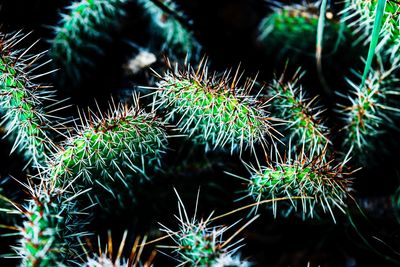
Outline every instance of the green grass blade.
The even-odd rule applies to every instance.
[[[327,4],[327,0],[322,0],[319,16],[317,30],[316,49],[316,57],[318,63],[319,61],[320,63],[321,59],[323,44],[323,36],[325,23],[326,13]]]
[[[383,15],[385,10],[386,0],[379,0],[376,10],[376,14],[374,24],[371,41],[369,48],[368,55],[366,63],[363,74],[362,81],[360,87],[362,88],[365,84],[366,79],[371,67],[372,62],[375,52],[378,41],[381,28]]]
[[[323,75],[322,66],[322,56],[323,42],[323,38],[325,23],[326,16],[327,0],[322,0],[320,10],[317,28],[316,47],[316,58],[317,70],[318,74],[322,87],[327,95],[331,95],[331,92],[327,83]]]

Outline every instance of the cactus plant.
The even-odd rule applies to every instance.
[[[158,109],[164,108],[167,110],[166,121],[177,121],[177,126],[181,132],[190,136],[195,144],[205,145],[206,150],[221,148],[226,148],[232,153],[238,149],[240,153],[247,148],[254,149],[254,144],[259,144],[265,148],[276,133],[273,128],[271,121],[273,120],[263,108],[268,104],[249,94],[255,84],[250,79],[242,86],[238,85],[239,76],[238,71],[232,79],[226,73],[219,78],[217,74],[209,75],[207,65],[200,64],[197,70],[189,67],[185,70],[170,70],[160,79],[156,93]]]
[[[65,247],[63,242],[59,243],[55,241],[60,236],[61,232],[67,229],[76,234],[76,223],[80,216],[65,222],[67,216],[75,216],[70,210],[77,205],[77,214],[86,208],[76,204],[78,197],[88,191],[91,186],[97,185],[114,195],[117,187],[112,183],[119,180],[126,184],[125,179],[129,170],[140,178],[144,176],[146,167],[156,167],[159,162],[165,146],[166,136],[162,122],[155,117],[154,113],[147,113],[139,107],[138,98],[134,96],[134,105],[130,108],[122,105],[114,106],[106,116],[99,116],[85,122],[81,129],[67,140],[58,152],[54,154],[46,172],[47,176],[44,181],[47,190],[40,190],[29,203],[29,211],[24,213],[26,221],[20,231],[24,241],[19,249],[19,254],[23,255],[30,254],[25,265],[40,266],[46,266],[48,256],[50,262],[61,264],[64,260],[57,258],[61,247]],[[97,188],[90,197],[96,199],[98,203],[105,199],[104,194],[99,193]],[[60,252],[65,255],[71,252]],[[32,246],[36,249],[31,252]]]
[[[70,182],[72,177],[78,177],[85,184],[92,184],[99,183],[108,191],[112,192],[112,187],[108,187],[107,181],[120,180],[124,183],[124,177],[134,175],[140,178],[146,177],[146,170],[158,167],[167,142],[164,124],[153,112],[147,112],[139,107],[139,97],[134,95],[132,108],[121,104],[112,107],[107,115],[96,115],[90,112],[89,119],[82,119],[82,125],[76,129],[76,133],[72,135],[63,143],[61,147],[52,157],[48,167],[51,179],[59,186]],[[94,175],[98,176],[96,180],[92,179]]]
[[[100,55],[104,53],[102,47],[98,44],[102,41],[110,41],[109,31],[118,25],[118,21],[124,14],[123,6],[128,1],[124,0],[113,0],[109,1],[99,0],[79,0],[71,3],[67,8],[68,14],[61,14],[61,20],[58,27],[54,27],[55,36],[52,42],[52,47],[51,52],[56,62],[62,70],[63,79],[69,83],[78,83],[85,69],[93,67],[93,55]]]
[[[317,98],[309,99],[306,96],[301,86],[296,85],[303,74],[302,75],[299,69],[289,83],[284,81],[284,74],[278,79],[274,79],[272,83],[270,84],[268,92],[268,97],[272,98],[271,102],[272,112],[274,116],[283,120],[284,128],[285,128],[282,132],[287,140],[297,144],[297,146],[291,146],[295,149],[301,148],[308,152],[311,157],[321,154],[327,147],[330,143],[328,138],[329,130],[324,124],[320,116],[323,111],[321,107],[316,106]]]
[[[341,95],[350,101],[350,105],[339,104],[339,111],[342,116],[345,123],[343,130],[345,136],[344,143],[344,147],[353,156],[364,162],[366,159],[365,155],[374,151],[374,145],[379,138],[383,133],[387,132],[390,127],[397,127],[392,123],[399,115],[400,110],[396,104],[396,97],[399,93],[398,84],[398,80],[395,76],[397,65],[393,65],[390,70],[384,70],[382,65],[380,69],[371,71],[365,85],[361,87],[348,79],[351,88],[350,95]]]
[[[159,33],[162,37],[164,41],[161,49],[168,49],[174,54],[192,55],[196,56],[199,52],[201,46],[195,38],[193,34],[182,21],[189,23],[189,21],[183,13],[179,11],[175,2],[170,0],[163,1],[143,0],[138,0],[138,2],[143,8],[151,20],[151,31]]]
[[[47,90],[48,86],[36,84],[33,80],[47,73],[34,75],[32,72],[43,66],[37,61],[43,56],[43,52],[32,56],[30,53],[32,46],[26,49],[21,49],[16,46],[28,36],[18,32],[11,34],[6,34],[0,33],[0,108],[3,115],[3,120],[1,125],[5,127],[6,136],[14,142],[12,152],[16,150],[22,152],[27,160],[35,165],[42,164],[54,145],[49,136],[51,129],[50,116],[46,114],[46,110],[43,104],[46,101],[54,102],[53,97],[53,92]]]
[[[222,226],[210,226],[212,213],[208,218],[197,221],[196,216],[196,211],[193,218],[189,219],[186,209],[178,194],[177,193],[178,199],[179,217],[176,218],[179,220],[180,226],[179,231],[173,231],[166,227],[162,228],[161,230],[167,233],[169,237],[173,239],[176,244],[175,252],[177,255],[175,259],[179,262],[179,265],[202,266],[232,266],[243,267],[250,266],[249,261],[241,261],[237,253],[239,241],[227,246],[233,237],[226,239],[222,236],[232,227]]]
[[[347,0],[341,3],[326,0],[290,3],[274,2],[267,15],[262,2],[254,1],[108,0],[75,0],[69,3],[55,28],[41,26],[55,24],[62,2],[33,0],[19,6],[20,1],[6,1],[2,3],[0,24],[5,32],[24,27],[35,31],[28,37],[20,33],[0,35],[0,133],[13,143],[0,142],[0,150],[20,152],[24,155],[0,153],[0,182],[0,254],[14,258],[0,257],[0,266],[171,266],[296,266],[301,264],[336,266],[399,263],[396,235],[398,224],[398,137],[399,98],[398,81],[398,2],[391,0]],[[173,196],[171,185],[185,191],[178,203],[177,223],[167,221]],[[196,203],[194,215],[188,213],[182,202],[194,196],[199,185],[206,194],[200,206]],[[52,95],[63,95],[78,111],[56,108]],[[108,230],[123,236],[121,243],[116,245],[110,237],[102,246],[99,238]],[[33,36],[54,38],[48,43],[43,41],[24,49],[24,43]],[[54,76],[45,61],[46,48],[60,70]],[[136,239],[122,229],[148,235],[150,241]],[[107,112],[104,88],[108,88],[114,97]],[[358,73],[364,68],[363,76],[348,77],[349,68]],[[200,40],[209,60],[199,58],[200,44]],[[365,63],[353,60],[365,56],[367,42],[370,46]],[[154,258],[154,246],[167,256]],[[207,216],[212,209],[224,214],[219,216]],[[226,68],[240,62],[241,67],[234,71]],[[273,76],[286,63],[284,74]],[[243,78],[246,73],[258,73],[254,78]],[[141,96],[142,108],[138,103],[138,91],[147,95]],[[242,250],[242,237],[246,237],[247,246]],[[167,54],[166,65],[160,59],[163,53]],[[138,54],[126,62],[134,49]],[[19,164],[31,162],[27,169]],[[155,76],[149,75],[150,63]],[[356,173],[354,169],[361,166],[363,170]],[[335,89],[341,97],[333,97]],[[161,228],[154,221],[163,221]],[[55,84],[54,90],[46,84]],[[248,227],[256,219],[260,220]]]
[[[272,199],[284,197],[288,197],[290,199],[278,207],[278,201],[272,202],[272,207],[275,217],[278,211],[282,214],[286,216],[294,212],[300,214],[303,219],[318,217],[322,213],[329,213],[335,222],[334,207],[345,213],[346,201],[350,196],[351,186],[350,172],[343,170],[345,162],[335,164],[334,160],[326,160],[324,154],[317,156],[309,157],[302,151],[297,154],[290,152],[284,157],[277,157],[276,162],[271,163],[267,162],[260,166],[256,167],[249,166],[251,176],[248,181],[247,195],[253,199],[257,203],[267,199]],[[296,199],[296,197],[301,197],[301,199]]]

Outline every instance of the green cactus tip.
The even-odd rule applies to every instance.
[[[247,195],[257,203],[261,203],[265,201],[284,198],[289,198],[285,201],[272,201],[272,209],[275,217],[278,211],[284,216],[294,213],[301,215],[303,219],[310,218],[319,217],[321,213],[330,214],[335,223],[334,208],[340,209],[344,214],[347,205],[346,201],[350,196],[352,182],[350,176],[352,172],[343,171],[345,162],[335,164],[334,159],[326,159],[324,154],[317,156],[309,157],[303,152],[296,154],[288,152],[286,157],[277,156],[276,162],[268,162],[263,165],[256,167],[246,164],[252,176],[248,180]]]
[[[211,227],[210,224],[212,220],[210,215],[207,219],[198,221],[196,218],[196,211],[193,218],[189,219],[185,207],[178,194],[175,189],[178,199],[179,216],[178,218],[180,225],[179,231],[174,231],[163,226],[162,231],[167,233],[177,245],[175,251],[177,255],[175,259],[178,261],[180,266],[186,265],[203,267],[210,266],[231,266],[244,267],[251,266],[250,262],[245,260],[241,260],[238,251],[240,241],[228,245],[232,240],[233,236],[237,235],[240,232],[236,232],[231,238],[226,239],[222,236],[233,226],[217,226]],[[255,217],[247,223],[239,231],[243,229],[256,219],[258,217]]]

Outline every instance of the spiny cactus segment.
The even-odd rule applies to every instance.
[[[109,186],[111,181],[120,180],[125,183],[125,177],[134,175],[140,178],[146,177],[146,170],[156,168],[160,165],[160,161],[167,143],[167,139],[164,124],[153,112],[147,112],[139,107],[139,97],[133,96],[134,105],[130,107],[120,104],[111,106],[108,114],[97,116],[91,112],[88,119],[82,117],[82,125],[77,128],[75,133],[70,136],[62,145],[58,152],[54,154],[49,165],[50,176],[58,186],[70,182],[72,178],[78,177],[84,187],[97,183],[111,193],[113,192],[113,186]]]
[[[109,40],[111,30],[117,26],[120,18],[125,14],[123,7],[127,0],[80,0],[71,3],[67,8],[68,14],[61,14],[61,20],[58,26],[54,28],[55,36],[52,42],[52,46],[51,53],[62,71],[63,79],[72,82],[77,82],[80,80],[82,71],[86,68],[93,67],[93,60],[90,56],[103,54],[103,49],[98,43]]]
[[[266,148],[276,133],[272,125],[273,120],[264,109],[269,104],[249,94],[253,87],[254,81],[248,79],[243,86],[239,86],[240,75],[237,71],[232,79],[228,71],[221,76],[216,73],[209,75],[207,64],[202,62],[196,70],[190,67],[182,71],[177,69],[168,71],[163,77],[159,76],[160,80],[156,94],[158,108],[165,108],[167,121],[176,121],[178,127],[183,134],[189,135],[195,144],[205,145],[206,150],[221,148],[229,149],[231,153],[249,148],[253,151],[256,143]]]
[[[342,130],[344,133],[344,146],[345,150],[350,151],[350,155],[362,160],[364,155],[367,155],[372,152],[379,137],[390,128],[396,128],[395,121],[400,114],[400,110],[396,102],[399,94],[399,80],[395,76],[398,66],[394,66],[390,69],[385,71],[383,68],[371,71],[363,87],[349,80],[348,82],[352,88],[349,95],[341,95],[351,103],[346,105],[340,104],[338,111],[342,116],[345,124]]]
[[[6,34],[0,33],[0,108],[3,118],[1,125],[5,128],[6,134],[13,142],[12,152],[16,150],[22,152],[27,160],[35,165],[43,164],[47,155],[52,149],[54,145],[48,135],[51,130],[50,116],[46,112],[42,102],[54,104],[53,96],[53,92],[48,90],[48,86],[36,84],[34,80],[49,73],[38,74],[33,73],[49,62],[39,63],[40,59],[44,53],[32,55],[30,51],[33,45],[26,49],[21,49],[17,46],[29,35],[25,35],[20,32],[11,34]]]
[[[168,0],[161,1],[157,0],[138,0],[138,3],[143,6],[145,11],[151,19],[151,32],[158,32],[160,36],[164,39],[163,49],[169,49],[174,54],[192,55],[196,56],[198,54],[201,47],[191,31],[181,21],[184,20],[189,24],[190,22],[182,12],[178,11],[178,8],[174,1]]]
[[[82,193],[78,193],[72,198],[66,198],[67,195],[62,190],[49,188],[49,184],[44,183],[39,186],[32,186],[29,188],[31,197],[25,206],[19,209],[25,220],[19,230],[21,236],[19,245],[14,249],[22,260],[21,266],[34,267],[59,266],[64,266],[67,260],[79,256],[75,249],[79,246],[75,239],[77,236],[83,236],[87,234],[79,231],[86,222],[78,222],[76,216],[79,212],[73,199],[75,197]]]
[[[285,216],[294,212],[301,215],[303,219],[309,218],[318,217],[321,212],[329,214],[335,222],[334,209],[337,208],[344,212],[347,205],[346,201],[350,196],[352,182],[350,176],[352,172],[346,172],[344,169],[345,162],[341,163],[335,163],[334,160],[328,160],[324,159],[324,155],[309,157],[303,152],[296,154],[288,152],[286,157],[277,156],[276,162],[268,162],[258,167],[248,166],[251,176],[248,181],[247,195],[253,199],[256,203],[271,199],[283,198],[288,197],[289,201],[273,201],[272,206],[273,212],[276,217],[278,211]]]
[[[329,134],[329,130],[324,124],[320,116],[323,111],[322,108],[316,105],[317,97],[311,99],[307,98],[306,94],[298,83],[303,74],[298,70],[289,82],[284,81],[284,74],[278,79],[274,79],[268,88],[268,95],[271,99],[272,114],[276,117],[283,120],[283,126],[285,129],[281,131],[284,135],[286,140],[291,140],[298,145],[291,147],[295,149],[303,149],[308,152],[310,156],[319,155],[330,143],[328,138]]]
[[[262,20],[259,26],[259,35],[258,39],[265,44],[269,51],[271,46],[282,51],[287,50],[313,54],[315,51],[315,42],[317,33],[317,29],[319,17],[319,1],[311,2],[305,1],[301,4],[286,4],[278,2],[274,2],[271,13]],[[326,18],[324,36],[324,49],[327,51],[333,51],[339,38],[340,28],[340,23],[330,11],[326,13]]]
[[[229,244],[238,232],[235,233],[232,237],[225,239],[223,235],[233,226],[210,226],[212,220],[211,218],[212,214],[204,220],[196,220],[196,211],[193,218],[189,219],[185,207],[178,194],[176,193],[178,197],[179,218],[178,216],[180,227],[179,231],[174,231],[163,226],[161,230],[167,233],[177,245],[175,251],[177,255],[175,259],[178,261],[180,266],[186,265],[193,266],[199,266],[203,267],[210,266],[234,266],[241,267],[252,266],[249,262],[244,260],[240,260],[238,252],[242,240],[237,241],[232,244]],[[243,227],[239,231],[243,230],[248,225],[258,217],[255,217]]]

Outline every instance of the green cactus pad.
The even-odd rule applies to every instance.
[[[69,13],[61,15],[61,20],[58,27],[54,27],[55,36],[52,42],[52,47],[51,52],[57,63],[61,68],[63,77],[70,82],[79,82],[82,73],[87,68],[93,67],[93,59],[89,55],[101,55],[104,51],[98,44],[110,39],[109,33],[113,27],[118,26],[118,20],[124,15],[123,6],[127,0],[81,0],[74,2],[67,7]]]
[[[75,235],[83,236],[87,233],[81,232],[72,233],[71,229],[78,230],[85,222],[78,226],[74,220],[73,216],[76,211],[75,203],[66,199],[61,191],[53,190],[42,185],[35,190],[32,189],[31,198],[23,211],[23,215],[25,220],[19,230],[21,237],[19,246],[15,248],[17,253],[22,260],[22,266],[32,267],[63,266],[68,257],[74,252],[74,249],[79,245],[75,243]],[[73,227],[65,227],[67,225]]]
[[[73,177],[78,177],[85,188],[89,184],[99,183],[111,193],[113,189],[106,184],[117,179],[123,181],[128,176],[135,175],[142,178],[146,176],[146,170],[158,167],[167,142],[164,124],[156,117],[155,113],[145,111],[139,107],[138,98],[134,96],[134,106],[128,107],[121,104],[109,111],[107,115],[97,117],[92,112],[88,120],[82,121],[83,125],[76,129],[76,133],[70,136],[62,145],[58,152],[54,154],[50,163],[49,170],[51,178],[59,186],[68,184]]]
[[[200,45],[194,37],[192,32],[188,29],[175,17],[162,9],[151,0],[138,0],[139,4],[143,6],[144,10],[151,19],[151,32],[157,32],[164,40],[163,49],[169,49],[174,54],[192,55],[191,54],[197,55],[200,49]],[[183,19],[185,18],[184,14],[178,11],[177,5],[172,0],[161,1],[163,6],[171,12]]]
[[[39,66],[37,61],[44,53],[33,56],[28,54],[29,49],[20,49],[15,46],[26,37],[19,32],[12,34],[4,34],[0,33],[0,109],[3,115],[2,127],[5,126],[6,134],[14,143],[12,151],[17,150],[23,153],[26,159],[35,165],[39,165],[44,163],[46,156],[54,145],[48,135],[51,128],[51,124],[43,106],[44,101],[52,101],[52,92],[47,90],[47,87],[36,84],[32,81],[39,75],[33,75],[30,71]]]
[[[397,66],[393,66],[393,68],[387,71],[379,70],[372,70],[369,75],[363,88],[349,80],[348,82],[352,88],[348,95],[341,95],[350,103],[345,105],[339,105],[338,111],[342,116],[345,124],[342,130],[344,134],[344,148],[348,151],[353,151],[350,155],[364,161],[363,156],[374,150],[375,145],[379,138],[383,134],[392,127],[396,128],[395,120],[399,118],[400,112],[397,103],[399,92],[399,80],[395,76]]]
[[[326,213],[331,215],[335,222],[334,208],[337,208],[343,212],[346,206],[346,200],[349,196],[351,189],[351,181],[348,177],[350,173],[343,172],[343,164],[334,165],[332,160],[328,161],[322,156],[310,158],[303,154],[294,156],[291,155],[287,158],[282,158],[278,161],[274,163],[268,163],[257,168],[251,167],[251,175],[248,186],[248,195],[256,201],[259,202],[270,199],[289,197],[288,201],[279,203],[279,212],[284,215],[294,212],[302,215],[303,219],[317,217],[321,213]],[[272,206],[275,217],[278,209],[278,201],[273,201]]]
[[[204,145],[206,149],[226,148],[232,152],[249,148],[253,150],[255,144],[259,144],[265,148],[275,133],[270,118],[264,109],[267,104],[250,95],[253,83],[249,81],[242,87],[237,86],[237,75],[232,80],[227,76],[218,77],[217,73],[208,77],[208,71],[206,66],[200,67],[196,70],[189,68],[182,72],[178,70],[167,72],[158,84],[157,99],[159,108],[164,108],[167,112],[166,117],[167,121],[175,121],[181,132],[190,136],[194,143]]]
[[[271,101],[272,112],[275,117],[283,120],[285,129],[281,131],[287,140],[292,140],[292,144],[297,144],[291,148],[300,148],[308,152],[311,156],[321,154],[324,149],[330,144],[328,137],[329,131],[320,117],[322,111],[321,107],[316,106],[316,102],[317,98],[308,99],[303,91],[302,87],[297,85],[299,79],[301,78],[302,74],[298,75],[298,71],[290,82],[283,82],[283,75],[281,78],[273,80],[268,89],[268,96],[273,99]]]

